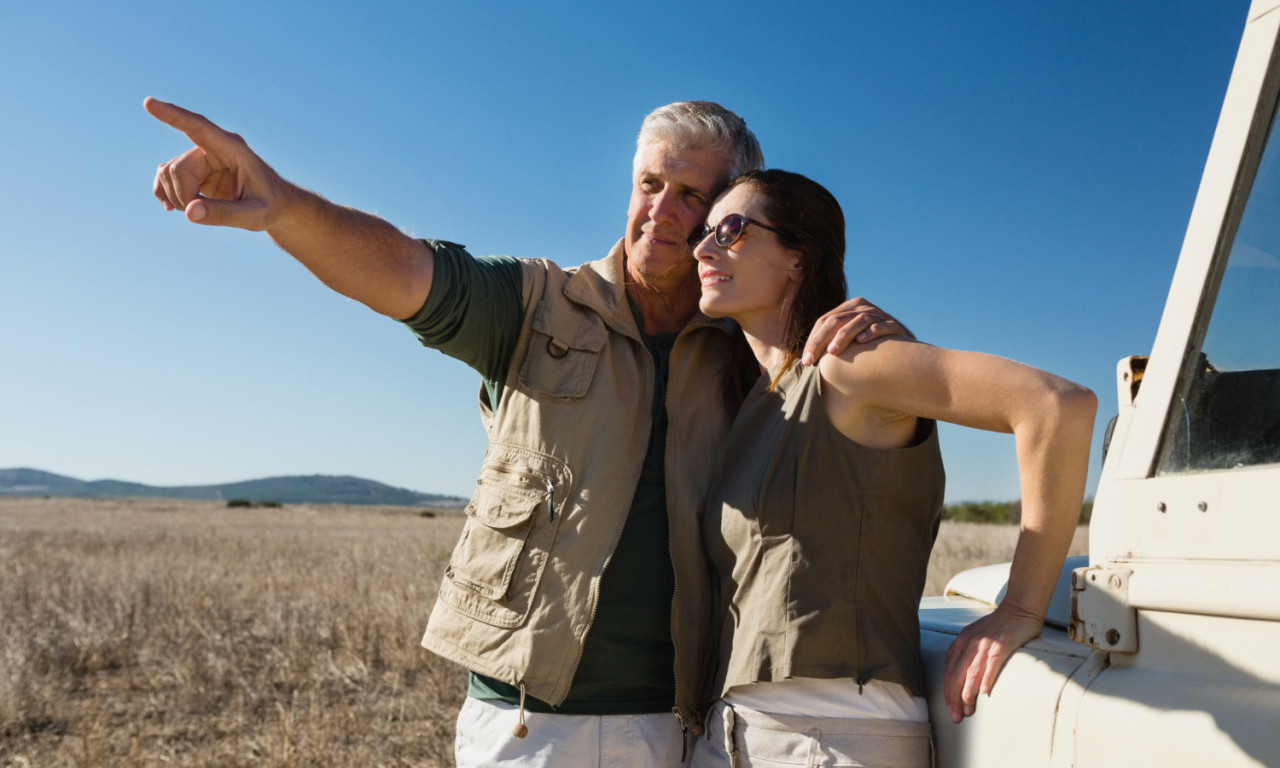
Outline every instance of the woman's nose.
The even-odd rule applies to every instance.
[[[718,258],[719,254],[712,240],[708,235],[699,240],[693,250],[694,257],[700,261],[709,261]]]

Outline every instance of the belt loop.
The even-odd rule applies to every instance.
[[[820,765],[824,757],[821,742],[822,732],[818,729],[813,727],[807,734],[809,741],[809,752],[807,766],[813,768]]]
[[[730,761],[730,768],[738,768],[738,754],[735,736],[737,721],[736,712],[728,702],[724,702],[723,720],[725,736],[725,749]]]

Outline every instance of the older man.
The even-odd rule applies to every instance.
[[[688,239],[703,223],[713,200],[733,176],[763,164],[758,142],[739,116],[711,102],[681,102],[657,109],[645,119],[637,142],[626,234],[603,259],[566,270],[547,260],[471,257],[462,246],[439,240],[416,241],[381,219],[335,205],[282,179],[239,139],[198,115],[150,98],[145,107],[155,117],[187,134],[196,146],[158,169],[154,191],[168,210],[183,208],[190,221],[264,231],[331,288],[407,324],[422,342],[475,366],[484,380],[482,408],[490,442],[462,535],[449,562],[422,644],[472,671],[468,697],[458,720],[458,765],[676,765],[683,761],[687,734],[698,731],[699,677],[709,650],[696,630],[706,619],[708,585],[699,538],[698,513],[714,461],[735,409],[719,384],[730,365],[732,327],[698,313],[700,289]],[[873,306],[854,300],[824,323],[816,336],[837,346],[902,330]]]

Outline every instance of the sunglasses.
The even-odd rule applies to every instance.
[[[714,233],[716,244],[721,247],[729,247],[740,239],[747,225],[751,224],[775,233],[781,233],[779,229],[737,213],[727,214],[715,227],[704,226],[695,231],[696,242],[701,242],[709,235]]]

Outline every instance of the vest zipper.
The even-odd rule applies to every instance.
[[[692,723],[687,722],[681,708],[683,688],[679,663],[682,652],[678,639],[680,635],[677,607],[679,600],[681,581],[680,567],[677,561],[674,537],[675,528],[671,508],[671,494],[664,492],[668,521],[668,552],[673,574],[673,593],[671,611],[671,637],[673,645],[673,672],[675,700],[673,710],[684,734],[691,732],[697,737],[705,731],[706,722],[695,712],[688,713],[693,719]],[[682,341],[693,329],[687,323],[673,342],[668,363],[668,381],[664,391],[663,413],[671,414],[668,407],[671,394],[670,377],[677,368],[676,351]],[[669,422],[664,447],[664,488],[669,485],[671,461],[671,427]],[[689,511],[696,516],[698,512],[696,508]]]
[[[680,663],[681,649],[678,640],[680,633],[678,629],[678,610],[680,587],[680,569],[677,564],[674,538],[675,524],[672,519],[671,506],[671,494],[665,490],[669,484],[671,460],[671,432],[669,402],[671,396],[670,373],[676,369],[676,349],[681,340],[688,332],[688,325],[677,336],[672,345],[668,360],[668,380],[664,390],[663,409],[668,418],[668,426],[664,439],[664,460],[663,464],[664,482],[664,503],[668,520],[668,555],[671,565],[673,577],[673,590],[671,610],[671,638],[673,645],[673,675],[675,700],[673,710],[682,730],[682,753],[687,747],[687,736],[689,728],[681,709],[682,682],[680,672]]]
[[[546,500],[548,511],[548,518],[549,522],[554,522],[555,518],[554,495],[554,486],[550,477],[544,477],[546,488]]]
[[[678,705],[672,710],[681,728],[682,740],[682,751],[681,764],[685,763],[688,759],[689,743],[688,737],[689,735],[689,730],[680,711]]]

